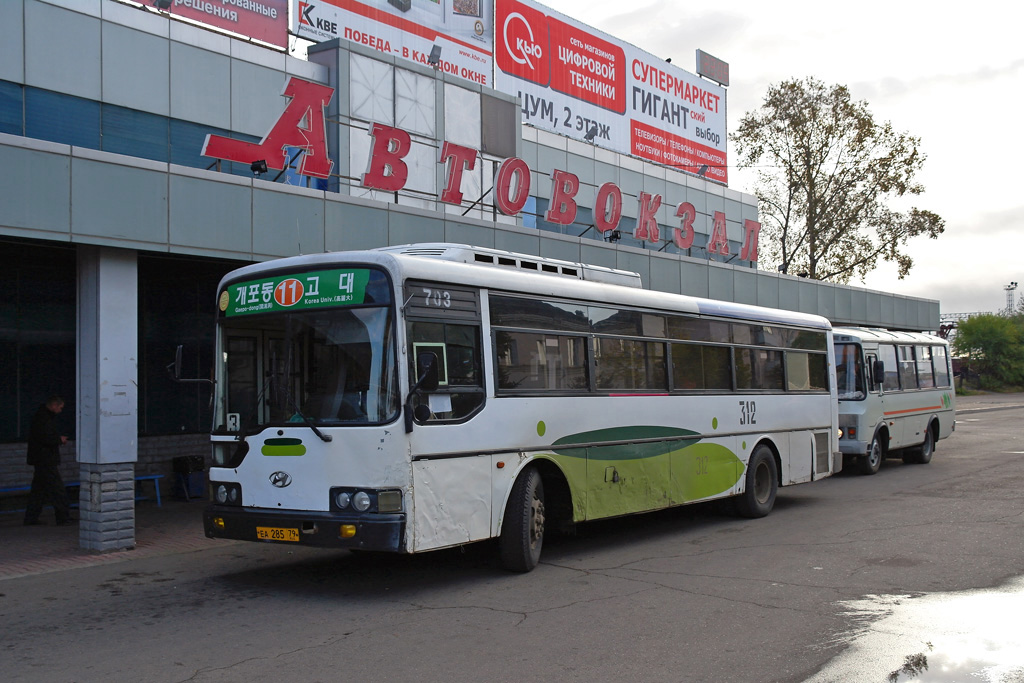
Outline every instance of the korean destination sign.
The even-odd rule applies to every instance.
[[[228,316],[287,311],[326,307],[355,305],[364,303],[370,271],[366,269],[341,269],[285,274],[249,281],[230,284],[220,295],[218,304],[221,312]]]

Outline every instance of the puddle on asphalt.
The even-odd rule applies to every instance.
[[[955,593],[924,594],[920,596],[898,595],[870,596],[864,599],[842,603],[851,620],[850,647],[805,683],[824,683],[855,681],[878,683],[935,682],[1024,683],[1024,577],[996,588]]]

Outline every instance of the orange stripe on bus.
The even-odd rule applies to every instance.
[[[883,413],[887,416],[892,415],[896,415],[915,412],[921,411],[942,410],[941,404],[936,406],[931,406],[927,407],[917,408],[895,411],[889,411]]]

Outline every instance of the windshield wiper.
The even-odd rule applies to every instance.
[[[324,434],[314,423],[311,419],[304,414],[298,406],[290,392],[287,393],[289,401],[296,413],[303,421],[305,425],[309,427],[314,433],[318,437],[324,442],[328,442],[332,441],[333,436]]]

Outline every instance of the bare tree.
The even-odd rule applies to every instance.
[[[906,276],[914,262],[904,248],[911,237],[926,235],[934,239],[944,231],[944,220],[934,212],[913,208],[903,213],[891,209],[887,203],[902,196],[922,194],[924,187],[913,180],[925,161],[918,138],[894,131],[890,123],[877,124],[864,102],[852,102],[846,86],[827,86],[814,78],[786,81],[770,87],[761,108],[746,114],[731,137],[738,154],[740,167],[758,169],[756,190],[762,225],[761,239],[762,261],[791,274],[806,272],[810,278],[846,283],[855,275],[862,279],[882,260],[896,263],[900,279]]]

